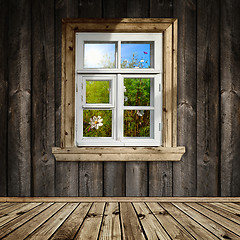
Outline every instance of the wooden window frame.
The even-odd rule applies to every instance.
[[[124,18],[122,19],[64,19],[62,22],[62,95],[61,130],[61,147],[53,147],[52,151],[57,161],[179,161],[185,152],[185,146],[177,146],[177,19],[139,18]],[[163,107],[162,118],[163,123],[162,142],[162,147],[76,147],[75,142],[75,50],[75,36],[76,32],[92,32],[125,33],[129,32],[142,33],[163,33]]]

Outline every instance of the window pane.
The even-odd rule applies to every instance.
[[[112,110],[83,110],[83,137],[111,137],[112,135]]]
[[[150,137],[150,110],[125,110],[124,113],[124,137]]]
[[[116,43],[84,43],[84,68],[115,68],[116,66],[115,54],[116,50]]]
[[[86,83],[86,103],[109,103],[109,94],[110,82],[108,81],[99,81],[93,80],[95,81],[89,80],[87,80]]]
[[[122,42],[121,47],[121,67],[124,68],[153,68],[153,43],[151,42]]]
[[[150,78],[144,79],[146,78],[125,78],[124,81],[124,105],[127,106],[150,106],[150,96],[151,80]]]

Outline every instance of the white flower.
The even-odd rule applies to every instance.
[[[126,92],[126,87],[124,85],[124,92]]]
[[[140,62],[144,62],[143,58],[141,61],[140,59]]]
[[[124,101],[128,101],[128,97],[126,96],[124,96]]]
[[[100,117],[102,116],[95,117],[97,116],[93,116],[93,118],[90,118],[90,120],[89,125],[90,123],[92,130],[93,128],[97,129],[104,124],[101,122],[104,120]]]
[[[141,117],[144,115],[144,110],[139,110],[141,111],[137,110],[137,115]]]

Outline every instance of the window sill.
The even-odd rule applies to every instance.
[[[180,161],[182,156],[185,152],[185,146],[179,147],[68,147],[64,148],[54,147],[53,146],[52,151],[57,161],[83,161],[87,162],[87,161],[91,162],[100,161]]]

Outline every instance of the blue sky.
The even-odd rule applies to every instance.
[[[84,67],[89,68],[100,68],[102,67],[103,57],[107,54],[112,62],[114,61],[115,53],[115,44],[113,43],[103,43],[105,44],[97,43],[92,43],[94,44],[86,43],[85,46]],[[150,63],[150,44],[143,43],[139,44],[133,43],[122,43],[121,48],[121,64],[124,60],[130,62],[132,58],[134,53],[137,58],[139,61],[143,59],[144,63],[143,67],[148,67],[146,63],[145,63],[147,60],[149,65]]]

